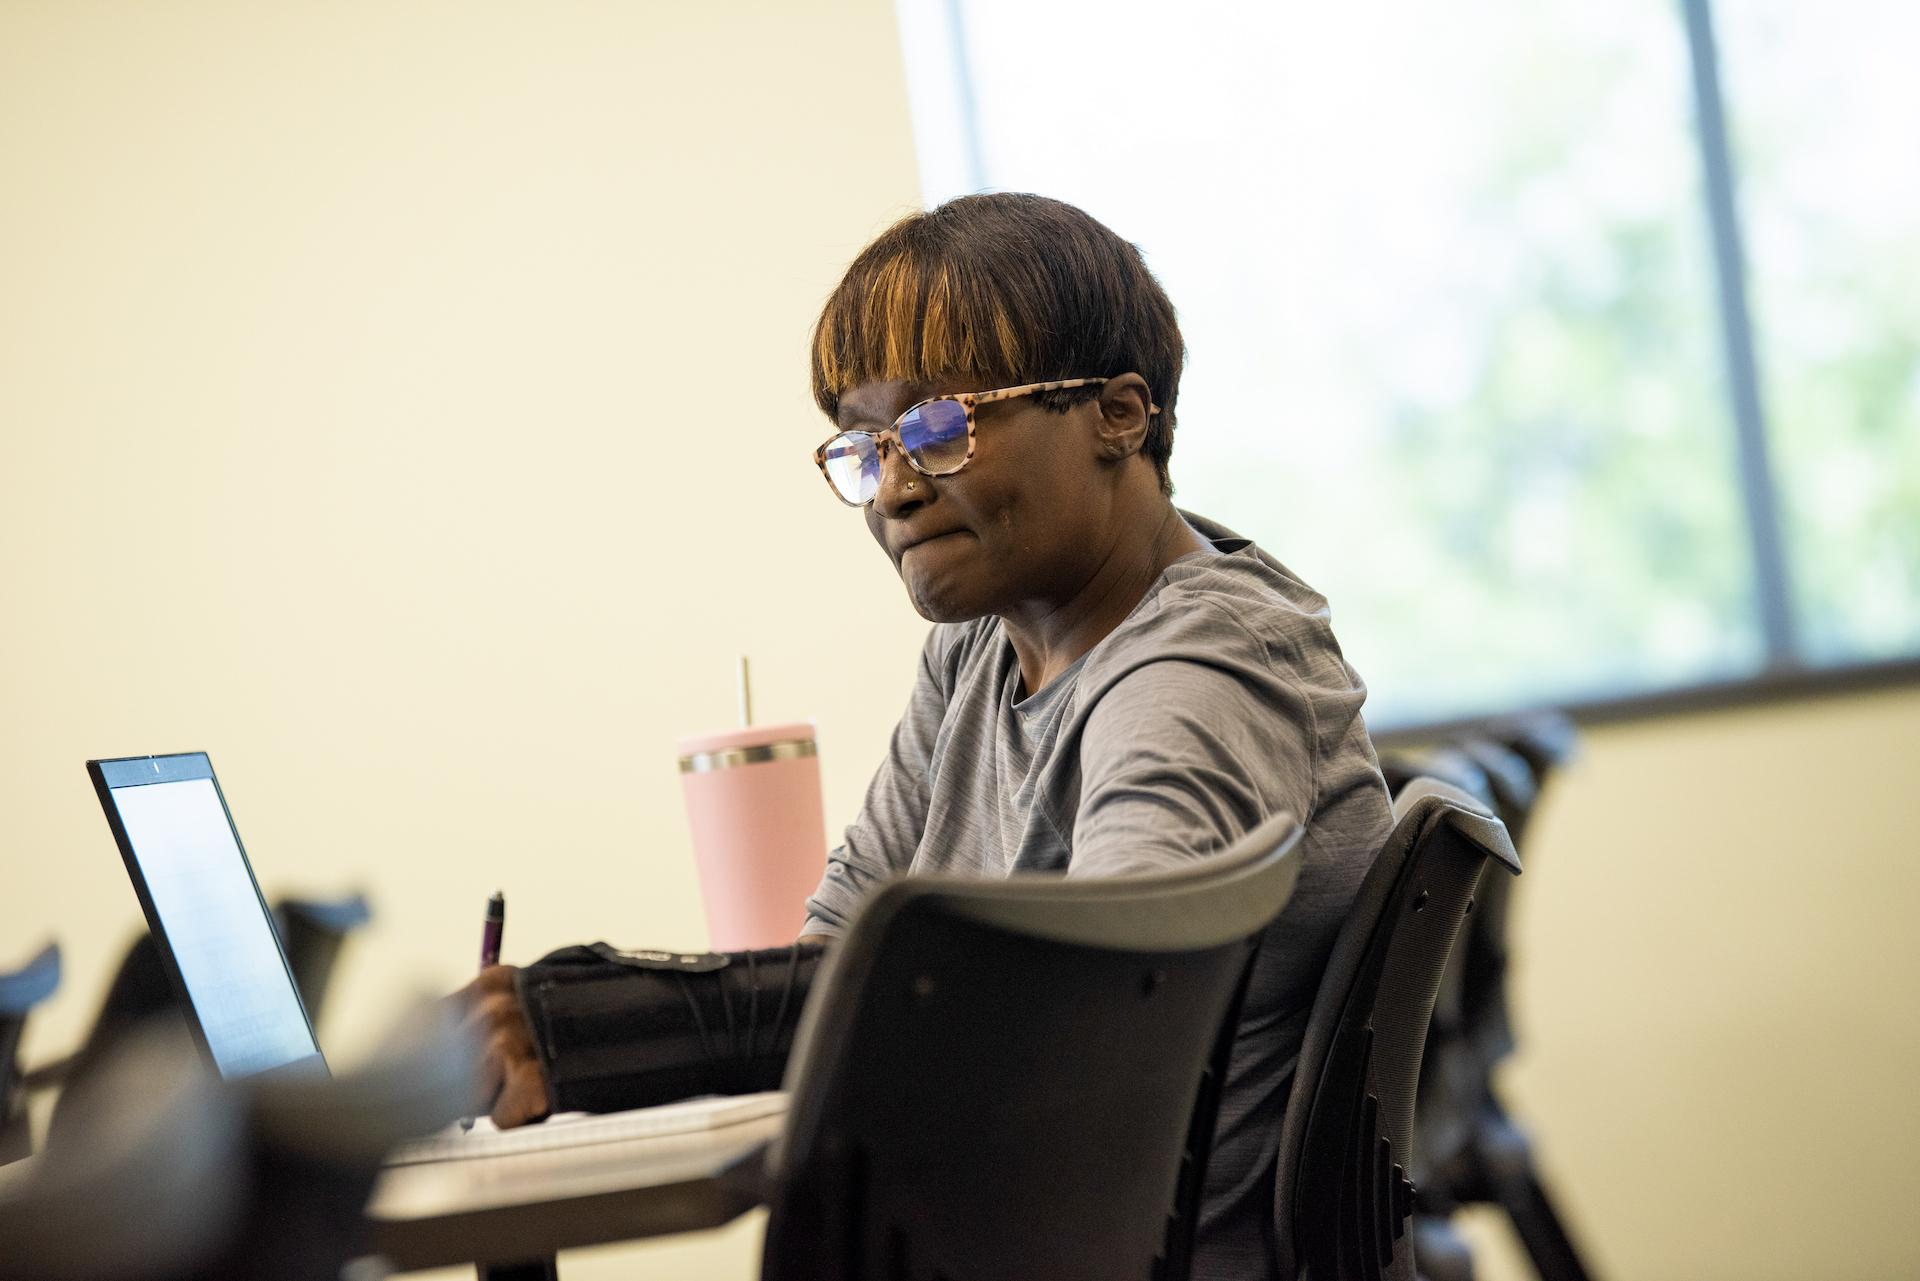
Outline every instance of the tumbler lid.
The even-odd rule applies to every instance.
[[[816,756],[815,728],[811,721],[785,724],[760,726],[682,738],[678,741],[679,767],[682,773],[698,772],[766,761]]]

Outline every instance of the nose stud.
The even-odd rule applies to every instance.
[[[911,480],[906,483],[905,488],[906,490],[911,491],[916,487],[917,482]]]

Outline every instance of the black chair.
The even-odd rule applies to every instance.
[[[1592,1275],[1536,1166],[1529,1137],[1504,1106],[1494,1080],[1495,1070],[1516,1048],[1508,997],[1510,895],[1504,886],[1489,886],[1469,931],[1459,976],[1458,1015],[1443,1029],[1438,1019],[1431,1055],[1434,1068],[1422,1080],[1422,1138],[1432,1162],[1423,1179],[1422,1212],[1442,1216],[1461,1204],[1498,1205],[1507,1215],[1537,1274],[1545,1281],[1588,1281]],[[1458,750],[1485,771],[1496,808],[1505,818],[1517,842],[1524,841],[1542,791],[1552,771],[1570,756],[1573,744],[1571,725],[1562,718],[1543,716],[1496,727],[1490,735],[1462,741]]]
[[[1470,1098],[1470,1092],[1447,1088],[1451,1077],[1463,1074],[1456,1057],[1465,1043],[1464,974],[1476,925],[1485,918],[1488,899],[1509,893],[1506,878],[1482,884],[1465,933],[1452,949],[1437,989],[1416,1091],[1413,1180],[1417,1188],[1412,1234],[1419,1273],[1427,1281],[1474,1281],[1472,1250],[1450,1221],[1456,1204],[1438,1183],[1432,1169],[1436,1155],[1451,1153],[1469,1141],[1474,1122],[1473,1109],[1456,1106],[1456,1099]],[[1494,785],[1486,769],[1458,745],[1443,744],[1424,748],[1384,750],[1380,755],[1381,768],[1391,794],[1397,798],[1416,778],[1433,778],[1459,789],[1498,815]],[[1471,1079],[1474,1072],[1469,1064],[1463,1075]]]
[[[61,955],[58,945],[50,942],[22,967],[10,972],[0,972],[0,1165],[31,1154],[31,1129],[22,1102],[25,1093],[17,1056],[29,1013],[57,990],[61,977]]]
[[[94,1070],[126,1042],[135,1029],[154,1022],[184,1026],[152,937],[144,932],[132,944],[112,980],[98,1015],[79,1049],[66,1057],[37,1067],[24,1078],[28,1090],[64,1089]],[[65,1099],[56,1100],[53,1125],[61,1125]]]
[[[1488,725],[1487,736],[1515,751],[1525,759],[1533,770],[1537,788],[1543,789],[1551,776],[1575,756],[1578,749],[1578,731],[1573,721],[1563,713],[1552,711],[1537,711],[1499,720]]]
[[[1106,879],[1022,878],[996,882],[927,877],[896,880],[876,892],[836,951],[796,1035],[788,1126],[767,1160],[769,1215],[762,1281],[928,1281],[946,1277],[974,1281],[1181,1281],[1188,1273],[1196,1215],[1239,1005],[1259,942],[1292,893],[1301,828],[1285,816],[1272,819],[1225,853],[1167,873]]]
[[[1527,841],[1534,813],[1553,773],[1573,756],[1577,733],[1571,721],[1559,713],[1541,712],[1494,723],[1485,735],[1470,738],[1458,746],[1461,753],[1481,768],[1489,780],[1488,799],[1506,823],[1517,848],[1532,853]],[[1510,887],[1502,886],[1489,895],[1474,923],[1467,952],[1462,996],[1465,1033],[1480,1061],[1482,1076],[1490,1080],[1495,1067],[1516,1049],[1506,985],[1509,962]]]
[[[272,911],[295,982],[310,1017],[317,1023],[342,946],[353,932],[366,926],[371,918],[371,907],[365,895],[356,892],[333,900],[282,898]]]
[[[1276,1240],[1283,1277],[1322,1281],[1409,1281],[1416,1273],[1409,1228],[1415,1189],[1406,1172],[1412,1167],[1416,1088],[1428,1024],[1445,966],[1488,861],[1517,874],[1519,861],[1500,821],[1472,797],[1443,783],[1421,779],[1408,785],[1396,807],[1395,827],[1364,880],[1330,957],[1307,1027],[1280,1136],[1276,1177]]]
[[[427,1018],[412,1038],[350,1077],[219,1081],[180,1027],[143,1026],[70,1091],[66,1126],[35,1159],[27,1178],[0,1183],[0,1271],[11,1281],[337,1281],[348,1262],[373,1251],[364,1207],[384,1156],[397,1141],[441,1126],[477,1101],[472,1074],[478,1056],[470,1040],[435,1018]]]
[[[1512,902],[1511,884],[1489,885],[1479,902],[1462,957],[1461,993],[1463,1030],[1486,1074],[1513,1052],[1515,1044],[1505,982],[1510,964],[1509,925]],[[1501,818],[1517,848],[1522,850],[1540,792],[1531,767],[1518,753],[1488,738],[1470,738],[1459,744],[1459,751],[1481,768],[1488,781],[1487,795],[1497,816]]]
[[[1505,923],[1512,890],[1511,878],[1494,878],[1482,883],[1474,901],[1474,910],[1443,971],[1429,1027],[1416,1094],[1414,1182],[1416,1186],[1414,1234],[1420,1271],[1426,1281],[1474,1281],[1472,1253],[1451,1222],[1460,1202],[1441,1173],[1474,1141],[1485,1074],[1473,1040],[1474,1028],[1486,1025],[1476,1004],[1495,996],[1504,1012]],[[1409,756],[1402,766],[1414,777],[1433,777],[1460,787],[1500,818],[1517,850],[1535,794],[1531,770],[1524,760],[1492,741],[1475,737]],[[1411,777],[1391,785],[1397,796]]]
[[[1397,797],[1416,778],[1437,779],[1465,793],[1491,810],[1494,805],[1492,786],[1484,769],[1456,746],[1440,745],[1416,749],[1382,750],[1379,755],[1379,764],[1391,796]]]
[[[100,1011],[81,1048],[66,1058],[39,1066],[26,1076],[27,1089],[62,1088],[90,1072],[114,1053],[134,1030],[153,1022],[178,1023],[182,1018],[151,933],[143,932],[135,939],[114,976]],[[370,907],[364,895],[355,893],[331,900],[282,899],[272,911],[295,982],[308,1013],[317,1025],[339,953],[347,937],[371,919]]]

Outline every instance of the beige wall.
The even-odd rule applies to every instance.
[[[674,765],[675,736],[732,723],[734,655],[752,653],[763,720],[817,718],[830,816],[849,816],[909,683],[923,629],[857,517],[832,499],[807,456],[826,430],[806,391],[806,335],[824,295],[859,245],[918,198],[896,37],[888,0],[734,3],[25,4],[0,6],[0,855],[0,964],[50,935],[66,945],[67,988],[31,1033],[30,1060],[61,1050],[82,1032],[139,914],[81,767],[93,755],[210,750],[267,892],[367,887],[378,903],[378,927],[350,957],[321,1033],[338,1058],[361,1053],[410,992],[448,990],[471,971],[484,896],[499,885],[511,896],[509,960],[582,938],[703,944]],[[744,1275],[746,1246],[736,1244],[713,1275]]]
[[[1909,1166],[1920,1129],[1920,1016],[1914,994],[1920,979],[1920,855],[1910,811],[1920,768],[1920,690],[1912,689],[1597,729],[1541,811],[1516,904],[1521,1051],[1509,1076],[1511,1105],[1534,1125],[1546,1164],[1609,1276],[1625,1278],[1880,1278],[1920,1273],[1920,1231],[1910,1210]],[[1481,1234],[1497,1250],[1499,1231]]]
[[[819,720],[830,823],[848,818],[905,691],[921,626],[854,517],[829,498],[804,456],[824,431],[805,394],[805,332],[837,269],[916,193],[899,58],[887,0],[742,4],[26,4],[0,5],[0,964],[53,935],[67,947],[69,981],[30,1037],[28,1059],[50,1057],[80,1036],[139,915],[80,765],[89,756],[199,748],[212,751],[267,891],[369,889],[380,919],[349,957],[321,1033],[337,1059],[362,1055],[410,992],[446,990],[469,970],[481,900],[497,885],[512,896],[509,960],[583,937],[698,945],[703,939],[671,759],[675,735],[728,723],[733,655],[753,653],[763,718]],[[1906,693],[1605,730],[1548,805],[1522,899],[1524,1051],[1511,1086],[1601,1257],[1618,1277],[1888,1276],[1920,1257],[1901,1207],[1900,1147],[1915,1131],[1914,945],[1896,927],[1917,878],[1898,807],[1920,766],[1920,697]],[[570,1256],[568,1276],[748,1277],[757,1222],[708,1238]]]

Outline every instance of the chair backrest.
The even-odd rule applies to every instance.
[[[1578,752],[1578,729],[1572,720],[1562,712],[1542,710],[1501,719],[1488,727],[1488,735],[1521,755],[1532,768],[1537,786],[1543,786],[1548,778]]]
[[[1475,734],[1462,739],[1456,745],[1456,750],[1479,767],[1486,777],[1495,812],[1506,826],[1517,849],[1523,840],[1526,825],[1538,796],[1538,787],[1533,768],[1526,758],[1502,742]]]
[[[1469,795],[1436,781],[1419,779],[1408,785],[1396,803],[1396,826],[1367,874],[1331,954],[1309,1021],[1282,1127],[1276,1167],[1276,1238],[1282,1277],[1329,1281],[1414,1277],[1407,1227],[1414,1187],[1404,1176],[1412,1161],[1413,1112],[1424,1038],[1443,969],[1488,859],[1518,873],[1519,862],[1502,824]]]
[[[1559,713],[1543,710],[1490,725],[1487,735],[1462,743],[1461,750],[1487,771],[1495,810],[1504,820],[1517,849],[1526,850],[1530,866],[1534,860],[1528,843],[1533,818],[1550,777],[1576,752],[1577,732],[1571,720]],[[1502,889],[1488,893],[1474,921],[1463,983],[1464,1018],[1484,1072],[1488,1073],[1512,1051],[1515,1043],[1504,985],[1509,957],[1510,892]]]
[[[49,943],[21,968],[0,974],[0,1165],[30,1154],[30,1134],[20,1100],[23,1094],[18,1052],[29,1012],[55,992],[61,979],[61,954],[57,944]]]
[[[1396,797],[1416,778],[1438,779],[1466,793],[1491,809],[1493,805],[1492,785],[1483,768],[1456,746],[1442,744],[1422,748],[1381,750],[1379,763],[1391,797]]]
[[[239,1095],[204,1070],[185,1026],[154,1025],[120,1039],[109,1054],[62,1092],[62,1122],[21,1176],[0,1185],[0,1238],[7,1281],[186,1277],[238,1230],[244,1199],[244,1111]]]
[[[1473,961],[1474,941],[1490,913],[1503,914],[1509,879],[1502,877],[1480,882],[1472,914],[1449,955],[1436,988],[1416,1094],[1414,1149],[1407,1167],[1418,1188],[1417,1211],[1428,1216],[1426,1241],[1440,1231],[1430,1216],[1450,1211],[1451,1197],[1446,1181],[1437,1176],[1473,1139],[1485,1085],[1478,1053],[1472,1048],[1467,1011],[1466,973]],[[1437,780],[1459,789],[1488,810],[1505,818],[1496,800],[1496,784],[1488,771],[1462,743],[1444,743],[1420,748],[1381,751],[1380,762],[1392,795],[1397,798],[1417,779]]]
[[[834,953],[802,1020],[787,1080],[792,1099],[786,1131],[768,1159],[771,1204],[762,1281],[952,1279],[956,1281],[1180,1281],[1187,1273],[1200,1194],[1241,997],[1262,933],[1286,904],[1298,873],[1301,827],[1289,816],[1276,816],[1227,850],[1165,873],[1089,879],[1036,876],[987,881],[929,877],[897,879],[875,891]]]
[[[181,1023],[184,1017],[151,933],[143,931],[134,941],[115,974],[96,1020],[81,1048],[68,1059],[35,1070],[35,1087],[67,1086],[110,1058],[135,1030],[154,1022]],[[355,893],[331,900],[284,899],[275,905],[272,915],[297,987],[309,1015],[317,1023],[340,950],[347,936],[370,921],[370,908],[365,896]],[[56,1101],[54,1126],[62,1125],[66,1102]]]
[[[365,1204],[386,1152],[401,1138],[428,1132],[474,1104],[478,1047],[442,1011],[428,1010],[374,1061],[348,1077],[220,1079],[207,1070],[184,1026],[150,1022],[118,1042],[106,1060],[72,1086],[66,1124],[22,1178],[0,1182],[0,1273],[12,1281],[336,1281],[349,1261],[373,1252]]]
[[[52,1142],[65,1126],[71,1106],[70,1087],[105,1065],[140,1029],[165,1024],[187,1032],[184,1017],[174,997],[152,935],[143,931],[133,942],[113,978],[94,1022],[80,1048],[67,1058],[34,1070],[32,1088],[58,1088],[47,1139]]]
[[[274,905],[273,915],[294,981],[310,1018],[317,1024],[338,956],[347,936],[368,924],[372,911],[365,895],[357,892],[329,900],[283,898]]]
[[[1509,961],[1509,928],[1513,897],[1513,888],[1505,881],[1487,886],[1480,897],[1464,943],[1460,981],[1462,1035],[1473,1048],[1483,1078],[1514,1049],[1515,1041],[1506,993],[1506,977]],[[1539,791],[1532,764],[1523,756],[1499,741],[1479,737],[1463,740],[1459,749],[1483,768],[1488,778],[1494,811],[1506,826],[1516,849],[1523,848]]]

